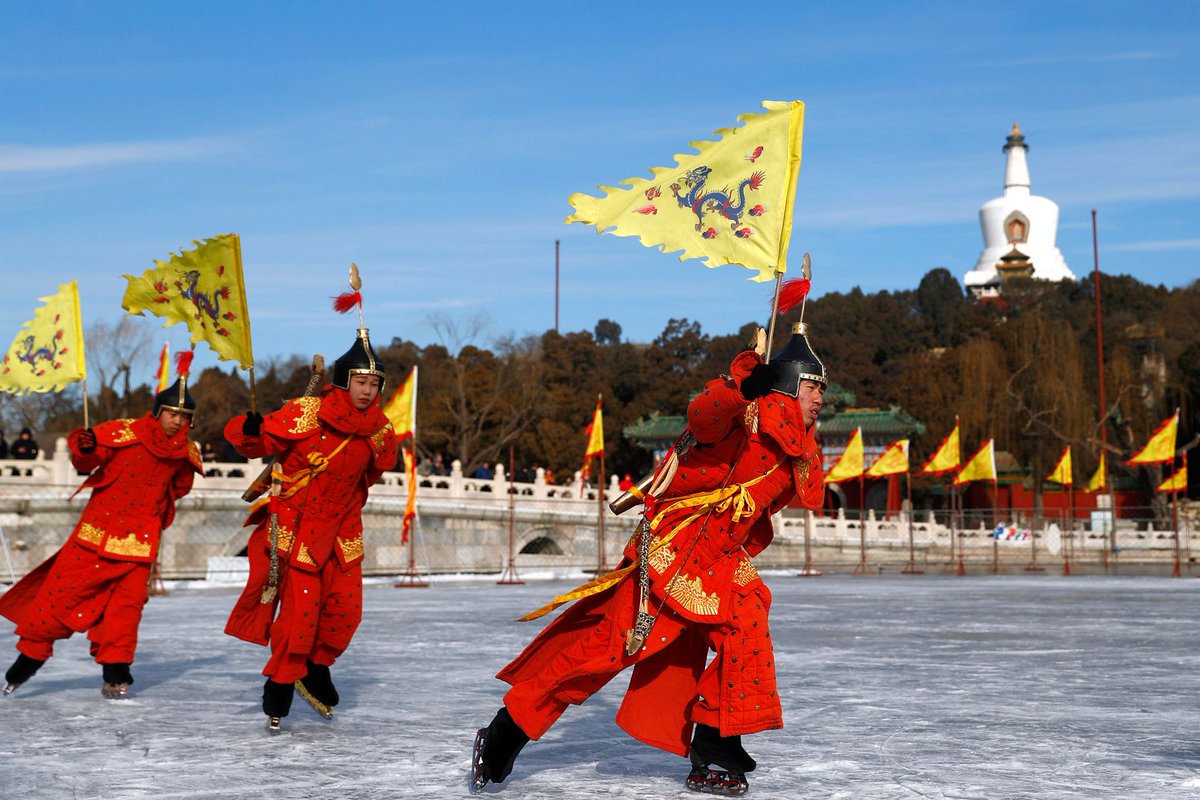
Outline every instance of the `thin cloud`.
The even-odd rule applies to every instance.
[[[29,146],[0,144],[0,173],[67,171],[125,164],[164,161],[195,160],[235,150],[235,141],[225,138],[210,138],[201,137],[177,140],[112,143],[97,143],[52,147]]]
[[[1110,245],[1107,249],[1115,251],[1129,251],[1134,252],[1157,251],[1192,250],[1200,249],[1200,237],[1191,239],[1158,240],[1135,242],[1129,242]]]

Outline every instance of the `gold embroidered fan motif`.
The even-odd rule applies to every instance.
[[[113,438],[114,444],[123,444],[134,440],[137,437],[132,428],[134,420],[130,419],[117,420],[121,425],[121,429],[114,434]]]
[[[707,594],[699,577],[690,578],[681,573],[678,579],[672,582],[670,596],[675,600],[685,609],[694,614],[708,616],[717,615],[721,601],[717,593]]]
[[[81,523],[78,530],[77,535],[79,539],[94,545],[99,545],[102,541],[105,534],[103,530],[88,523]]]
[[[648,560],[650,567],[657,573],[661,574],[672,564],[676,557],[676,553],[668,546],[660,545],[661,541],[660,537],[655,537],[651,540],[650,547],[650,554]]]
[[[293,400],[301,409],[302,413],[296,420],[295,424],[288,432],[294,434],[301,434],[316,429],[319,425],[318,415],[321,405],[321,397],[300,397]]]
[[[149,557],[151,550],[150,542],[140,540],[136,533],[130,533],[124,538],[110,537],[104,545],[104,551],[112,554],[144,558]]]
[[[364,544],[361,532],[357,537],[349,540],[338,538],[338,543],[341,548],[345,561],[349,562],[361,557],[364,555]]]
[[[740,561],[733,575],[733,582],[740,586],[744,586],[759,578],[757,571],[751,562],[747,561]]]

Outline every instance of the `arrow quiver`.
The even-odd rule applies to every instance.
[[[274,463],[270,466],[271,474],[270,490],[271,506],[269,527],[270,569],[267,586],[263,590],[260,600],[261,604],[270,604],[276,596],[279,579],[279,563],[278,544],[279,536],[278,515],[276,507],[281,490],[282,480],[282,468],[278,463]]]

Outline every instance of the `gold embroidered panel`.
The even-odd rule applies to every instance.
[[[373,452],[377,453],[381,451],[385,445],[389,436],[393,431],[393,427],[389,421],[385,426],[382,427],[371,436],[370,442]]]
[[[123,444],[132,441],[136,439],[136,435],[132,428],[133,419],[116,420],[122,427],[112,435],[114,444]]]
[[[689,578],[681,572],[671,585],[670,596],[675,600],[685,609],[694,614],[708,616],[714,616],[719,612],[720,600],[717,593],[707,594],[699,577]]]
[[[151,546],[149,542],[140,540],[136,533],[131,533],[123,538],[110,537],[104,545],[104,551],[112,554],[144,558],[149,558],[151,551]]]
[[[661,574],[666,570],[675,559],[677,554],[671,549],[670,545],[659,547],[660,537],[654,537],[651,541],[650,545],[649,564],[655,573]]]
[[[349,562],[364,556],[364,547],[363,538],[361,532],[356,538],[347,540],[339,537],[337,541],[341,548],[344,560]]]
[[[301,544],[298,552],[296,556],[296,560],[301,563],[313,566],[317,566],[314,560],[311,556],[306,545]]]
[[[77,532],[77,536],[81,540],[97,546],[102,542],[105,534],[103,530],[88,523],[81,523]]]
[[[286,553],[290,551],[293,545],[295,536],[294,532],[284,526],[280,525],[277,530],[277,549],[282,552]]]
[[[759,411],[757,401],[753,401],[745,409],[743,421],[746,428],[751,434],[757,434],[759,427]]]
[[[733,582],[740,586],[744,586],[759,578],[757,571],[751,562],[747,561],[740,561],[733,575]]]
[[[292,401],[300,408],[301,413],[296,419],[293,427],[287,432],[295,434],[300,434],[316,429],[319,425],[318,415],[321,405],[321,397],[300,397]]]

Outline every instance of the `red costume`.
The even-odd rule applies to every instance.
[[[686,756],[694,724],[707,725],[726,737],[783,727],[768,622],[770,595],[750,560],[773,540],[770,516],[798,496],[807,508],[822,507],[823,479],[819,452],[795,398],[775,392],[751,401],[742,396],[741,383],[763,359],[750,350],[734,359],[731,376],[713,380],[688,406],[688,428],[696,438],[666,490],[645,500],[652,533],[649,549],[650,605],[657,618],[642,647],[627,656],[625,644],[638,612],[637,533],[626,549],[623,567],[558,600],[582,598],[553,622],[497,677],[513,685],[503,700],[512,719],[532,740],[542,736],[569,704],[580,704],[626,667],[634,666],[630,683],[616,722],[639,741]],[[708,650],[717,654],[706,667]]]
[[[158,420],[150,414],[137,419],[124,419],[101,423],[93,428],[97,446],[90,453],[80,450],[81,428],[72,432],[68,439],[72,462],[78,470],[92,472],[79,489],[91,488],[92,496],[66,544],[0,598],[0,613],[17,624],[18,651],[42,662],[52,655],[54,641],[88,630],[92,656],[101,664],[133,663],[142,611],[148,597],[148,582],[163,531],[174,519],[175,502],[191,490],[194,474],[202,472],[199,448],[187,439],[187,427],[169,439]]]
[[[249,540],[250,578],[228,621],[225,633],[258,644],[270,644],[271,655],[262,673],[272,680],[286,685],[305,677],[308,661],[328,667],[345,651],[361,619],[363,542],[361,513],[370,486],[397,463],[398,441],[377,400],[364,410],[355,409],[345,389],[327,385],[319,397],[299,397],[263,419],[259,436],[248,436],[242,431],[246,416],[235,417],[225,427],[225,436],[239,452],[250,458],[274,456],[283,473],[280,495],[254,508],[246,524],[257,524]],[[270,577],[270,516],[275,515],[279,572],[277,593],[263,601]]]

